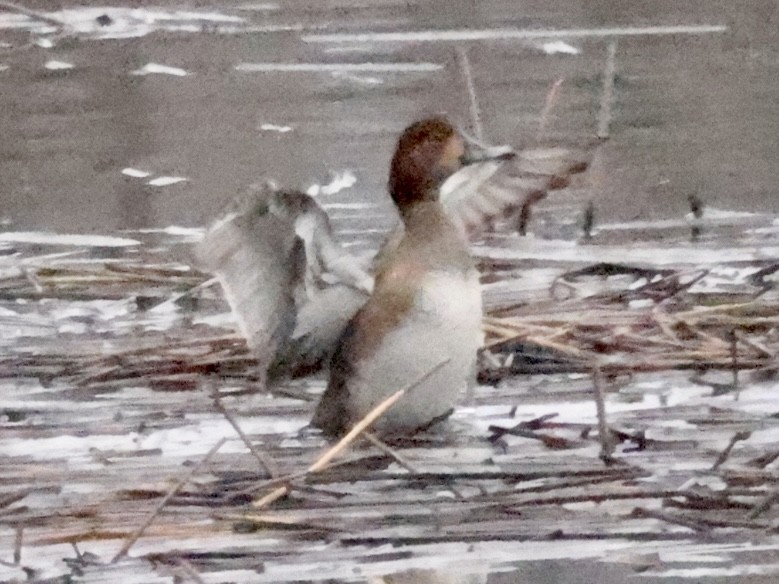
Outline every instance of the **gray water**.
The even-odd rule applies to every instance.
[[[468,46],[487,140],[516,145],[535,141],[546,94],[554,81],[563,79],[559,99],[548,122],[546,138],[565,141],[591,136],[595,133],[607,39],[568,39],[581,54],[544,54],[538,41],[355,43],[306,42],[303,37],[316,33],[508,27],[558,29],[620,26],[725,24],[728,32],[692,35],[622,37],[618,42],[615,99],[610,141],[602,148],[585,197],[594,200],[601,221],[677,217],[687,211],[687,195],[696,194],[710,205],[727,209],[779,212],[774,174],[779,160],[779,42],[778,4],[768,0],[740,2],[530,2],[401,2],[386,0],[341,0],[325,2],[283,1],[273,10],[241,1],[194,7],[245,19],[234,31],[207,25],[198,33],[158,31],[139,38],[96,40],[76,36],[58,40],[53,48],[0,49],[0,133],[0,217],[14,229],[43,229],[68,232],[108,232],[131,228],[208,224],[225,203],[252,183],[267,178],[300,188],[328,180],[328,172],[350,169],[358,180],[353,187],[323,198],[323,203],[366,202],[376,205],[369,213],[335,212],[338,227],[357,231],[387,228],[393,217],[384,190],[389,156],[398,131],[421,114],[444,111],[467,127],[470,119],[468,94],[455,57],[455,46]],[[384,62],[443,64],[441,70],[409,73],[245,72],[236,70],[237,64],[271,62],[341,63]],[[126,166],[188,180],[168,187],[153,187],[120,173]],[[188,76],[129,74],[150,62],[184,69]],[[15,47],[29,40],[28,31],[3,29],[0,38]],[[70,70],[47,70],[43,65],[52,59],[74,65]],[[263,123],[292,127],[287,133],[260,129]],[[28,3],[29,7],[51,9],[51,2]]]

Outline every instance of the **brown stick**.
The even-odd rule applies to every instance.
[[[194,476],[226,442],[228,438],[223,438],[218,441],[198,463],[189,469],[187,473],[170,489],[156,507],[148,516],[140,527],[128,537],[123,546],[112,559],[110,563],[113,564],[123,558],[143,533],[151,524],[157,516],[178,491]]]

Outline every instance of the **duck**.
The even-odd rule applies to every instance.
[[[380,435],[400,435],[413,433],[447,416],[475,370],[477,353],[483,339],[481,328],[482,308],[479,275],[461,230],[446,212],[440,198],[441,184],[470,161],[464,139],[445,118],[431,118],[412,124],[400,135],[390,168],[389,191],[403,224],[402,235],[383,252],[378,264],[372,293],[347,325],[330,362],[329,383],[316,408],[311,424],[329,437],[337,437],[345,432],[394,392],[421,378],[439,365],[443,364],[376,422],[374,429]]]
[[[377,424],[381,433],[405,435],[447,414],[475,368],[476,355],[481,342],[481,304],[477,273],[468,248],[469,241],[498,218],[550,189],[564,188],[568,176],[585,168],[580,153],[561,148],[531,148],[518,152],[510,147],[488,147],[467,136],[442,115],[414,122],[401,133],[390,166],[389,191],[401,220],[372,261],[350,255],[336,240],[327,214],[310,195],[265,183],[231,206],[206,234],[197,251],[201,267],[217,274],[240,328],[270,381],[310,374],[329,365],[330,379],[311,422],[328,436],[337,436],[411,374],[440,357],[449,362],[413,394],[440,398],[407,399]],[[411,360],[410,346],[421,355]]]

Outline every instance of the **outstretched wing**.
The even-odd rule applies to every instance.
[[[281,191],[268,184],[248,197],[232,203],[230,209],[208,231],[197,247],[196,254],[203,267],[218,276],[242,334],[271,376],[309,372],[328,359],[343,328],[367,297],[373,285],[373,279],[360,265],[359,261],[345,252],[334,239],[327,214],[310,196],[294,191]]]
[[[296,322],[295,295],[304,276],[305,251],[301,241],[295,234],[293,219],[274,211],[272,204],[273,190],[265,188],[247,198],[233,204],[231,209],[211,227],[196,248],[195,253],[203,268],[212,272],[219,278],[242,333],[251,347],[266,367],[271,363],[277,351],[293,331]]]
[[[583,172],[589,164],[592,152],[588,149],[557,147],[537,147],[519,151],[513,159],[502,161],[489,161],[464,167],[448,179],[441,187],[441,201],[451,219],[467,234],[475,236],[490,225],[495,220],[521,210],[526,205],[543,198],[548,191],[563,188],[568,185],[572,175]]]

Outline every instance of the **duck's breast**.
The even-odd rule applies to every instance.
[[[464,271],[434,271],[424,276],[412,307],[398,325],[387,333],[374,354],[357,364],[357,374],[349,385],[351,419],[359,419],[392,393],[415,382],[444,360],[448,362],[422,383],[409,391],[375,426],[378,431],[388,433],[409,431],[425,425],[448,412],[455,404],[472,377],[478,350],[483,340],[481,329],[482,311],[480,286],[476,269]]]

